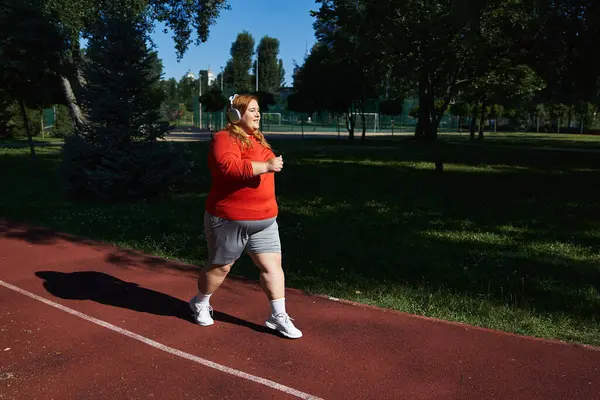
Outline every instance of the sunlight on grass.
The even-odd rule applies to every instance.
[[[475,232],[466,230],[462,231],[458,231],[446,230],[442,231],[436,230],[425,230],[422,235],[459,243],[473,243],[496,244],[509,244],[513,242],[513,239],[507,235],[488,232]]]

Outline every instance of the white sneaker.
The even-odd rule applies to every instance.
[[[293,325],[292,320],[287,313],[281,313],[276,315],[271,314],[265,323],[268,328],[273,329],[278,331],[286,337],[294,339],[302,337],[302,332]]]
[[[214,319],[213,321],[212,314],[213,308],[208,304],[201,304],[196,302],[196,295],[189,301],[189,305],[192,310],[194,318],[199,325],[204,326],[209,326],[214,324]]]

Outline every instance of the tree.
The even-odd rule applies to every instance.
[[[55,137],[60,137],[64,138],[68,136],[73,133],[72,122],[67,108],[64,104],[55,106],[56,117],[54,125],[52,129],[52,135]]]
[[[117,199],[155,194],[169,187],[186,173],[189,168],[170,147],[157,142],[167,130],[167,125],[160,123],[160,107],[163,97],[160,81],[161,73],[157,68],[157,54],[147,46],[149,29],[146,16],[121,7],[121,0],[110,0],[90,30],[88,58],[84,72],[87,83],[83,98],[86,108],[90,110],[90,119],[85,131],[80,131],[65,140],[62,169],[67,179],[70,191],[75,194],[91,195],[107,199]]]
[[[13,135],[11,129],[14,124],[14,119],[17,114],[14,102],[9,98],[8,94],[0,89],[0,138],[5,138]]]
[[[194,111],[194,102],[196,102],[198,97],[198,91],[197,80],[192,77],[185,74],[181,78],[177,86],[177,96],[179,103],[183,103],[187,111],[190,112]]]
[[[437,110],[445,110],[458,93],[458,86],[487,72],[489,66],[494,64],[492,55],[499,50],[501,55],[517,49],[517,45],[528,17],[526,5],[520,1],[493,0],[484,2],[467,0],[436,0],[432,1],[414,0],[394,0],[382,2],[364,0],[366,28],[362,30],[372,43],[380,43],[385,50],[378,53],[377,60],[383,64],[394,65],[397,73],[413,81],[418,90],[419,104],[419,116],[415,136],[424,139],[436,139],[439,125],[443,116]],[[441,108],[434,104],[439,100],[443,102]]]
[[[302,135],[302,139],[304,139],[304,129],[303,114],[310,114],[317,110],[312,97],[303,92],[296,92],[289,95],[287,99],[288,104],[287,106],[288,110],[298,112],[301,114],[300,119],[301,123]]]
[[[84,129],[87,118],[78,101],[78,97],[82,92],[86,84],[83,74],[83,61],[80,50],[80,37],[86,37],[92,28],[97,16],[111,3],[104,0],[54,0],[40,2],[41,10],[47,15],[56,15],[60,25],[67,32],[69,45],[68,50],[62,57],[62,67],[60,75],[63,94],[76,130]],[[209,33],[209,28],[215,21],[221,10],[227,8],[226,0],[128,0],[121,3],[121,10],[126,8],[135,13],[144,13],[149,23],[161,22],[173,31],[173,36],[177,57],[181,59],[191,43],[193,29],[196,37],[195,44],[197,45],[207,40]]]
[[[455,103],[451,105],[449,110],[450,114],[454,115],[454,116],[458,117],[458,123],[459,131],[462,132],[462,125],[465,118],[471,115],[472,104],[462,101]]]
[[[230,51],[231,58],[227,63],[225,69],[225,76],[228,80],[228,84],[236,90],[236,92],[246,92],[252,89],[249,72],[252,65],[252,57],[254,53],[254,40],[251,34],[247,31],[243,31],[237,35],[236,39],[232,44]]]
[[[281,74],[285,72],[283,69],[282,59],[278,59],[280,43],[278,39],[267,36],[264,36],[260,41],[257,47],[257,56],[259,68],[258,71],[258,78],[259,90],[273,94],[281,88],[284,78]],[[253,69],[254,74],[256,74],[256,64],[254,64]]]
[[[384,115],[394,116],[403,113],[403,108],[404,98],[396,98],[394,99],[387,99],[380,102],[379,107],[379,112]],[[392,136],[393,134],[394,125],[392,118]]]
[[[61,71],[61,57],[66,48],[66,37],[57,19],[52,16],[43,14],[36,0],[7,0],[0,5],[0,92],[10,100],[7,104],[7,109],[11,100],[17,103],[27,134],[32,158],[35,158],[35,150],[32,138],[32,130],[28,115],[28,109],[39,109],[59,101],[57,89],[58,88],[57,71]]]
[[[531,49],[528,54],[530,64],[547,83],[545,97],[549,102],[566,104],[569,108],[568,119],[572,113],[572,108],[580,102],[597,102],[600,88],[600,72],[596,66],[599,59],[597,44],[600,39],[600,6],[599,2],[580,0],[538,0],[532,10],[535,15],[535,21],[527,35],[526,47]]]
[[[229,100],[225,97],[219,89],[215,88],[210,88],[207,92],[202,94],[200,97],[200,101],[203,107],[207,112],[212,113],[224,110],[227,105],[229,104]]]
[[[327,111],[345,116],[350,140],[354,140],[354,133],[357,109],[359,101],[357,87],[348,83],[351,79],[354,70],[348,63],[334,57],[326,45],[317,42],[302,66],[298,68],[294,78],[294,91],[299,97],[296,101],[299,106],[314,111]]]
[[[279,74],[280,80],[278,84],[279,84],[279,89],[283,88],[286,84],[285,79],[285,73],[286,73],[284,68],[283,61],[282,59],[279,59]]]
[[[370,21],[367,12],[366,1],[352,0],[317,0],[321,5],[320,9],[310,14],[317,18],[314,24],[316,37],[319,43],[323,45],[319,50],[328,53],[321,58],[332,66],[330,77],[335,79],[339,84],[334,88],[338,95],[345,100],[341,104],[336,101],[332,107],[325,108],[329,111],[338,112],[344,109],[347,119],[350,140],[354,139],[354,126],[356,114],[360,114],[362,121],[362,140],[366,138],[365,109],[369,99],[375,97],[375,91],[377,83],[385,73],[386,64],[376,62],[376,55],[382,51],[377,40],[372,40],[366,33],[374,23],[379,26],[378,22]]]
[[[462,91],[461,98],[473,104],[472,119],[479,117],[479,140],[484,138],[485,121],[492,110],[492,105],[502,106],[527,103],[544,87],[544,83],[532,69],[526,65],[514,65],[514,60],[505,59],[497,61],[496,65],[488,67],[482,72],[468,80],[460,89]],[[474,139],[474,130],[475,122],[473,121],[471,127],[471,139]]]
[[[166,81],[161,81],[162,90],[164,99],[161,108],[161,113],[169,122],[178,121],[179,101],[178,84],[174,77],[170,79]]]

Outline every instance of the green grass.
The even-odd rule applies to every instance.
[[[36,146],[60,145],[65,141],[61,138],[53,137],[49,135],[44,135],[44,137],[40,136],[33,136],[32,139]],[[19,137],[11,138],[0,138],[0,146],[5,147],[24,147],[29,146],[27,137],[23,137]]]
[[[273,146],[284,155],[286,166],[277,179],[278,200],[281,208],[280,225],[288,286],[403,311],[529,335],[600,345],[600,200],[598,193],[600,154],[550,152],[490,146],[442,145],[445,168],[443,174],[435,174],[428,146],[405,140],[375,140],[364,143],[322,139],[313,141],[273,141]],[[202,226],[203,203],[210,184],[205,160],[208,143],[177,143],[193,152],[198,164],[191,182],[168,197],[132,203],[110,204],[71,201],[64,196],[56,169],[60,159],[56,148],[40,148],[37,163],[29,161],[27,149],[0,149],[0,167],[4,174],[4,192],[0,199],[0,217],[54,227],[59,230],[200,265],[206,255]],[[233,269],[236,274],[256,279],[259,275],[246,257]]]
[[[544,148],[590,149],[600,151],[600,135],[578,134],[534,133],[504,132],[486,132],[484,135],[484,144],[489,145],[520,146]],[[469,143],[469,132],[463,132],[462,134],[456,133],[444,133],[440,135],[441,139],[452,142]]]

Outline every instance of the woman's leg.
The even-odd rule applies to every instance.
[[[265,253],[257,254],[249,253],[254,263],[260,269],[260,281],[261,287],[270,301],[285,298],[285,278],[282,266],[282,260],[281,253]]]
[[[199,292],[206,295],[214,293],[218,289],[225,279],[234,263],[229,264],[225,265],[214,264],[216,265],[207,265],[202,269],[198,278],[197,286]]]
[[[286,311],[285,300],[285,279],[281,259],[281,253],[249,253],[253,261],[260,271],[260,282],[262,288],[270,302],[271,310],[271,314],[265,323],[267,327],[277,330],[286,337],[293,338],[298,338],[302,337],[302,332],[294,326],[292,320],[288,315]]]

